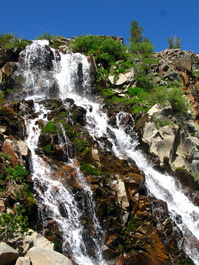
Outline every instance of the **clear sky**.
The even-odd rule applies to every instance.
[[[182,50],[189,50],[199,54],[199,0],[119,0],[41,0],[1,0],[1,12],[0,33],[13,33],[20,37],[32,40],[46,32],[55,35],[61,35],[68,38],[75,36],[91,34],[96,35],[113,35],[123,37],[126,45],[128,41],[130,34],[131,21],[137,20],[139,25],[143,27],[143,35],[151,41],[155,47],[155,51],[161,51],[168,48],[168,37],[172,36],[176,36],[182,39],[181,46]]]

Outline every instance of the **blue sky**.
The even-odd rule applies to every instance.
[[[151,41],[155,47],[155,51],[161,51],[168,48],[168,37],[172,36],[176,36],[182,39],[181,46],[182,50],[189,50],[199,54],[199,0],[191,0],[187,1],[183,0],[121,0],[114,0],[19,0],[7,0],[1,2],[1,16],[0,33],[14,33],[19,37],[23,37],[27,39],[34,39],[46,32],[55,35],[61,35],[68,38],[75,36],[91,34],[96,35],[116,35],[124,38],[126,45],[130,36],[130,30],[131,22],[137,20],[139,25],[143,27],[143,35]]]

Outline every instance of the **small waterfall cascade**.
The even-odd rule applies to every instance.
[[[184,247],[185,251],[195,263],[197,265],[199,264],[199,254],[197,245],[192,244],[192,238],[195,242],[199,242],[199,207],[195,206],[183,193],[181,189],[176,184],[173,178],[167,174],[162,174],[155,170],[138,148],[139,144],[136,135],[132,133],[132,128],[122,124],[121,120],[130,114],[121,112],[117,116],[117,127],[114,128],[107,124],[107,119],[104,113],[100,113],[100,105],[94,105],[93,113],[88,113],[88,128],[91,135],[97,139],[103,136],[107,136],[112,145],[112,150],[118,158],[130,158],[135,161],[139,169],[145,173],[146,181],[146,187],[150,194],[151,194],[157,198],[167,202],[170,215],[182,232],[184,237]],[[115,137],[110,137],[108,133],[109,129],[113,133]]]
[[[65,153],[67,158],[68,156],[70,161],[62,162],[76,169],[75,174],[79,185],[81,189],[81,204],[76,200],[75,196],[71,190],[62,184],[56,170],[51,168],[48,162],[43,159],[37,153],[38,143],[41,130],[39,125],[39,121],[48,122],[47,116],[50,111],[45,108],[41,101],[50,97],[49,94],[50,83],[45,82],[45,87],[41,87],[36,84],[40,83],[39,74],[32,64],[31,58],[40,55],[42,57],[41,50],[45,48],[46,42],[37,42],[27,48],[24,64],[28,66],[24,70],[25,81],[24,88],[32,88],[27,94],[26,100],[34,100],[35,114],[33,118],[25,119],[28,137],[26,141],[31,152],[32,178],[34,182],[34,188],[39,209],[41,209],[41,214],[43,221],[43,230],[45,230],[45,217],[46,213],[51,220],[55,220],[62,236],[62,247],[63,253],[67,253],[78,265],[106,265],[106,262],[102,259],[101,246],[102,232],[99,223],[95,214],[95,207],[92,192],[85,179],[83,174],[79,169],[75,160],[70,158],[69,149],[70,142],[67,137],[63,126],[59,123],[58,134],[58,143]],[[64,88],[69,95],[70,90],[84,85],[83,74],[82,74],[80,83],[73,84],[74,80],[78,79],[77,75],[80,71],[77,63],[73,61],[76,56],[84,59],[82,55],[76,55],[68,55],[66,61],[73,63],[73,68],[69,67],[70,70],[65,72]],[[92,231],[86,230],[82,224],[84,215],[90,220],[89,226],[92,227]],[[56,73],[63,67],[55,62],[56,71],[50,73],[55,75],[53,78],[57,81],[61,77]],[[66,93],[60,92],[61,97],[65,99]],[[45,76],[41,73],[41,80]],[[44,59],[41,58],[41,65]],[[91,244],[89,249],[88,242]],[[42,71],[39,63],[39,69]]]
[[[93,240],[95,247],[95,253],[92,258],[88,253],[87,247],[84,241],[85,235],[82,229],[81,218],[82,212],[71,191],[66,189],[59,180],[59,178],[50,168],[47,162],[38,156],[36,152],[40,130],[36,124],[39,119],[45,120],[47,115],[46,109],[38,102],[50,98],[57,97],[64,101],[68,97],[72,98],[77,106],[81,106],[87,109],[87,128],[91,136],[104,148],[106,148],[100,138],[105,137],[112,143],[112,147],[108,147],[118,158],[130,158],[134,160],[139,168],[145,173],[146,179],[146,186],[149,192],[158,198],[167,202],[171,216],[179,227],[184,235],[186,253],[189,255],[196,265],[199,265],[199,256],[198,252],[195,248],[190,249],[187,238],[191,235],[199,240],[199,226],[198,222],[199,218],[199,208],[195,206],[191,202],[176,185],[172,177],[165,174],[161,174],[155,170],[153,168],[138,148],[139,144],[132,125],[128,127],[122,124],[121,120],[126,114],[122,112],[117,115],[117,125],[114,127],[108,124],[108,118],[101,105],[89,99],[91,88],[90,79],[89,64],[85,56],[78,54],[61,54],[55,57],[55,52],[49,48],[45,47],[46,43],[38,42],[30,46],[26,52],[25,58],[28,68],[23,70],[26,77],[26,81],[24,85],[27,89],[26,94],[26,99],[33,99],[35,103],[35,110],[38,114],[37,118],[27,121],[28,135],[27,142],[32,154],[32,173],[37,192],[38,204],[58,223],[63,236],[63,248],[65,252],[70,254],[78,265],[104,265],[106,264],[101,255],[100,248],[100,228],[94,212],[94,205],[91,191],[78,167],[76,167],[76,175],[85,195],[84,200],[85,207],[80,208],[91,209],[92,222],[95,229]],[[31,60],[31,47],[37,50],[35,54],[43,52],[48,55],[52,56],[52,61],[47,63],[44,59],[44,68],[40,67],[43,63],[43,58],[39,61],[39,74]],[[69,144],[63,128],[61,127],[62,134],[59,137],[59,143],[64,148]],[[75,167],[76,164],[74,159],[69,159],[68,163]],[[65,210],[65,214],[61,213],[59,208],[60,202]],[[181,220],[177,220],[176,216],[181,216]]]

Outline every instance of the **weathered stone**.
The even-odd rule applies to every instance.
[[[0,213],[5,212],[6,209],[4,200],[0,200]]]
[[[9,139],[6,139],[3,144],[2,149],[4,153],[8,154],[9,158],[8,158],[11,164],[14,166],[19,164],[22,163],[21,156],[20,158],[20,153],[17,145],[16,142]]]
[[[17,259],[19,255],[17,251],[4,242],[0,242],[0,259],[1,265],[9,265],[14,263]]]
[[[27,252],[26,257],[29,257],[32,265],[71,265],[73,264],[68,258],[61,254],[55,251],[47,249],[41,249],[37,247],[33,247]]]
[[[126,191],[125,184],[123,180],[119,174],[115,174],[116,179],[112,180],[109,184],[110,188],[113,190],[119,204],[124,209],[126,209],[129,205],[129,200]]]
[[[31,262],[29,257],[19,257],[17,260],[16,264],[14,265],[31,265]]]
[[[171,169],[175,171],[178,168],[183,168],[196,174],[199,175],[199,171],[198,167],[199,163],[199,151],[198,153],[199,142],[198,138],[193,136],[189,135],[177,125],[177,117],[175,117],[170,106],[167,106],[164,108],[156,104],[148,111],[149,119],[143,126],[142,135],[142,141],[148,145],[149,151],[151,153],[158,157],[161,165],[165,165],[165,163],[169,163]],[[187,120],[186,116],[183,121],[182,117],[180,121],[182,124],[186,124],[187,131],[197,131],[196,126]],[[169,121],[167,117],[171,117],[174,121],[169,125],[162,126],[158,127],[155,121]],[[151,116],[154,119],[150,119]]]
[[[36,232],[32,230],[29,230],[27,234],[26,233],[22,239],[23,249],[23,254],[24,254],[32,247],[36,247],[42,249],[46,249],[53,250],[54,248],[54,244],[41,235]]]
[[[124,181],[127,193],[127,195],[129,199],[130,200],[134,200],[133,195],[135,195],[138,191],[139,193],[139,190],[143,184],[145,180],[145,177],[139,174],[135,173],[128,173],[128,175],[126,176],[124,176]]]

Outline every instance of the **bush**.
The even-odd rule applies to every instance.
[[[94,55],[97,64],[102,64],[104,68],[108,68],[114,63],[119,60],[121,60],[127,58],[126,47],[119,41],[107,36],[91,35],[86,35],[88,36],[83,36],[77,37],[71,40],[70,47],[73,52],[78,52],[83,53],[87,55]]]
[[[182,113],[187,112],[188,108],[188,103],[186,99],[182,90],[178,87],[169,88],[162,86],[161,86],[153,89],[151,95],[151,101],[154,102],[158,103],[164,106],[169,102],[170,103],[173,110],[177,113]]]
[[[6,169],[8,175],[7,178],[9,180],[13,180],[17,182],[21,182],[25,180],[25,177],[27,177],[29,173],[28,172],[28,171],[23,168],[24,167],[20,165],[16,165],[15,168],[9,167]]]
[[[141,55],[141,56],[146,58],[151,56],[152,55],[154,51],[154,47],[151,42],[147,39],[143,39],[145,40],[142,42],[135,43],[131,44],[130,49],[130,51],[134,54]]]
[[[25,211],[21,205],[20,205],[16,208],[15,208],[13,212],[9,213],[2,213],[0,216],[0,241],[4,241],[4,242],[28,231],[28,218],[25,214]]]
[[[43,39],[47,40],[50,40],[54,38],[55,38],[55,36],[47,32],[44,32],[42,35],[37,37],[36,40],[45,40]]]
[[[0,34],[0,48],[9,48],[18,47],[22,49],[24,49],[29,43],[30,45],[30,41],[26,40],[22,38],[17,38],[14,34],[8,33],[10,34]]]
[[[98,169],[91,164],[82,164],[80,168],[80,170],[87,174],[98,175],[102,174],[101,173]]]
[[[56,124],[52,121],[49,121],[46,126],[42,129],[42,133],[56,133],[57,132],[56,128]]]

